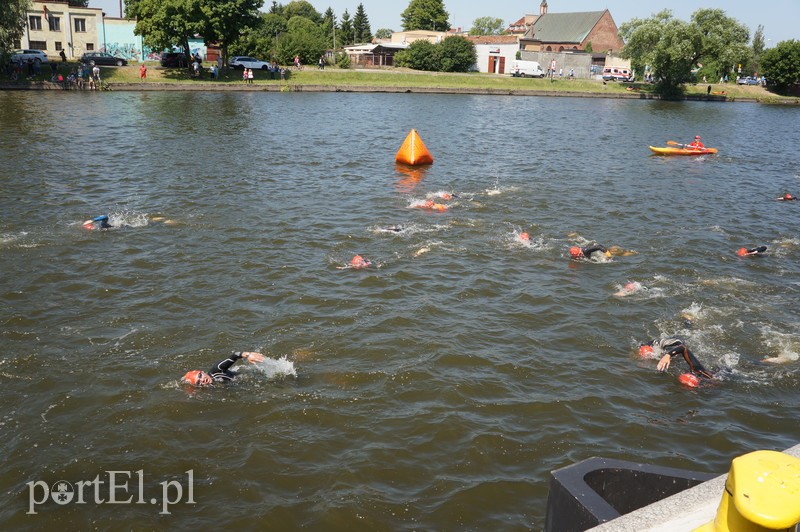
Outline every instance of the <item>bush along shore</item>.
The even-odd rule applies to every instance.
[[[605,82],[599,80],[518,78],[505,75],[478,73],[465,74],[424,72],[407,69],[343,69],[329,67],[324,70],[308,67],[300,71],[286,67],[284,76],[266,71],[254,71],[253,83],[244,83],[241,70],[223,69],[216,80],[212,78],[207,64],[199,77],[194,77],[188,69],[164,69],[155,62],[145,64],[148,73],[145,79],[140,78],[139,64],[121,67],[101,67],[100,81],[95,90],[128,91],[156,90],[247,91],[388,92],[488,94],[531,96],[571,96],[642,99],[662,99],[652,84]],[[800,98],[776,95],[759,86],[739,86],[733,83],[686,85],[679,99],[711,101],[742,101],[772,103],[800,104]],[[77,64],[59,62],[57,75],[61,75],[64,81],[52,81],[50,66],[44,65],[38,75],[29,78],[22,75],[14,81],[8,74],[0,76],[0,90],[91,90],[88,82],[80,84],[69,79]]]

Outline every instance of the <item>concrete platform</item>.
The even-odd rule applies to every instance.
[[[725,474],[648,506],[607,522],[589,530],[600,532],[640,532],[644,531],[659,532],[677,532],[690,531],[714,519],[718,507],[723,493],[727,474]],[[800,458],[800,444],[784,451],[790,455]]]

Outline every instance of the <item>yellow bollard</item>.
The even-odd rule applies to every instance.
[[[787,454],[774,451],[755,451],[734,459],[725,484],[725,489],[714,520],[696,529],[695,532],[768,532],[781,531],[792,532],[797,530],[797,525],[800,521],[800,460]]]

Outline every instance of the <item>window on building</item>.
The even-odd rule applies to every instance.
[[[50,16],[48,20],[49,22],[49,27],[50,31],[60,31],[60,17]]]
[[[86,50],[89,51],[93,51],[94,49],[94,44],[92,43],[86,43]]]
[[[62,50],[62,43],[58,41],[57,41],[53,44],[55,44],[55,50],[58,51]]]
[[[46,41],[35,41],[31,40],[30,42],[29,40],[29,47],[30,49],[46,51],[47,49],[47,45]]]
[[[86,28],[85,19],[81,18],[76,18],[75,20],[74,18],[75,27],[75,31],[78,32],[86,32]]]
[[[32,30],[40,30],[42,29],[41,18],[40,16],[35,16],[31,15],[30,17],[29,15],[29,29]]]

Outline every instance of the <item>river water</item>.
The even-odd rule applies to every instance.
[[[800,202],[774,201],[782,192],[800,193],[800,109],[767,105],[457,95],[266,93],[108,93],[0,92],[0,217],[0,443],[0,522],[4,529],[80,529],[541,530],[551,471],[594,455],[722,474],[733,457],[756,449],[784,449],[798,443],[800,249]],[[720,372],[716,384],[689,390],[676,381],[687,366],[677,358],[666,375],[636,355],[638,343],[663,335],[681,335],[703,364]],[[268,363],[243,367],[235,384],[193,391],[179,381],[188,369],[206,369],[233,350],[260,350]],[[394,166],[394,154],[411,128],[416,128],[436,159],[432,166],[412,171]],[[652,156],[646,146],[691,139],[697,133],[720,155],[684,159]],[[569,261],[567,248],[596,242],[637,252],[600,263]],[[108,213],[114,229],[85,231],[82,221]],[[737,248],[768,245],[767,256],[739,258]],[[374,261],[368,270],[345,268],[355,253]],[[417,208],[428,197],[449,207],[444,213]],[[74,495],[68,504],[55,503],[57,493]],[[637,291],[619,293],[630,282]]]

